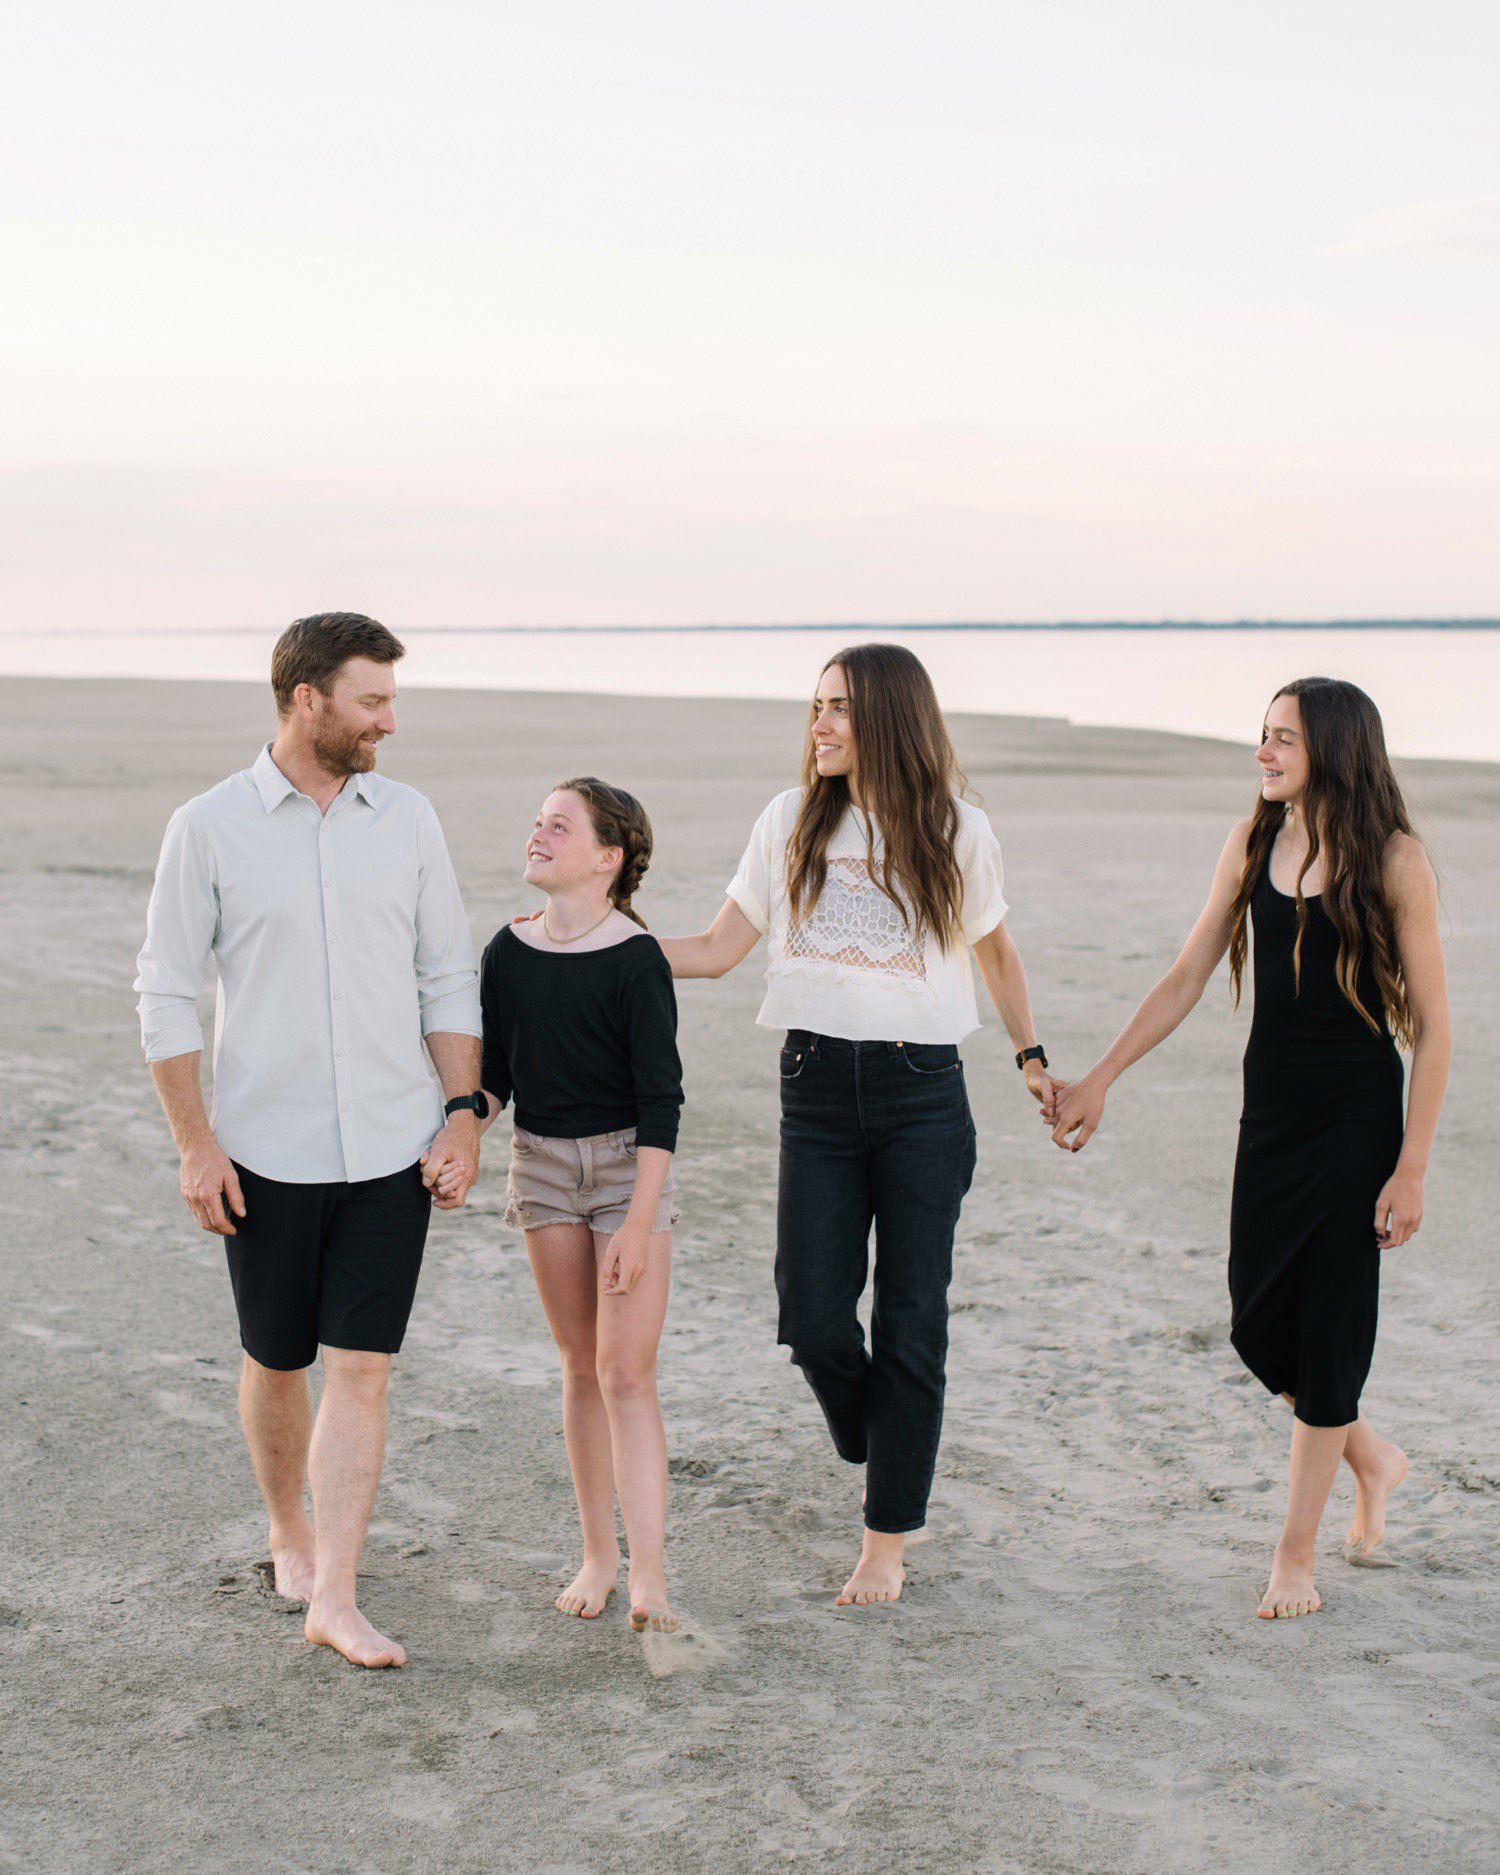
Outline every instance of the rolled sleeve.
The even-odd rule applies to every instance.
[[[202,1050],[204,1038],[196,1007],[218,930],[220,904],[211,843],[186,809],[180,809],[168,822],[148,908],[146,941],[138,957],[135,983],[145,1056],[150,1063]]]
[[[956,845],[956,854],[963,881],[963,935],[966,943],[973,944],[995,930],[1003,921],[1009,908],[1003,890],[1003,865],[1000,844],[985,814],[976,808],[964,811]]]
[[[482,1029],[477,963],[472,938],[452,865],[437,816],[429,805],[422,823],[414,960],[422,1034],[455,1033],[481,1037]]]
[[[739,908],[761,936],[770,931],[775,882],[776,824],[786,796],[774,800],[763,812],[755,824],[735,874],[726,888],[727,895]]]

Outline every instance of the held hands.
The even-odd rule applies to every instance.
[[[1084,1147],[1102,1122],[1107,1086],[1097,1070],[1092,1070],[1075,1082],[1053,1082],[1048,1096],[1043,1099],[1041,1115],[1043,1123],[1051,1126],[1053,1143],[1063,1150],[1077,1153]]]
[[[1382,1249],[1397,1248],[1408,1242],[1419,1229],[1423,1214],[1423,1180],[1420,1175],[1400,1169],[1399,1165],[1380,1192],[1375,1209],[1375,1228],[1377,1243]]]
[[[449,1119],[420,1160],[424,1184],[432,1194],[434,1208],[444,1210],[462,1208],[478,1176],[479,1164],[479,1129],[474,1115],[459,1113]]]
[[[230,1216],[245,1218],[246,1208],[239,1180],[233,1164],[211,1136],[184,1149],[181,1156],[180,1187],[184,1200],[202,1229],[227,1237],[237,1234]]]
[[[609,1240],[601,1266],[601,1294],[626,1297],[634,1290],[646,1270],[650,1235],[648,1227],[628,1219]]]

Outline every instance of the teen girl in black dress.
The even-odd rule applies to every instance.
[[[1375,1342],[1381,1250],[1405,1245],[1422,1221],[1424,1178],[1449,1066],[1450,1032],[1433,871],[1411,829],[1374,703],[1350,682],[1311,677],[1285,686],[1270,703],[1259,752],[1261,800],[1226,842],[1207,905],[1172,970],[1155,986],[1100,1063],[1043,1108],[1058,1144],[1078,1151],[1098,1126],[1110,1083],[1175,1029],[1191,1010],[1227,949],[1236,997],[1249,959],[1254,979],[1254,1017],[1244,1062],[1244,1103],[1231,1209],[1229,1278],[1233,1343],[1250,1370],[1295,1410],[1287,1513],[1260,1616],[1297,1617],[1322,1605],[1314,1580],[1315,1535],[1341,1459],[1352,1467],[1358,1498],[1344,1553],[1353,1564],[1378,1563],[1388,1496],[1406,1472],[1405,1453],[1375,1432],[1359,1405]],[[1412,1050],[1411,1087],[1403,1121],[1400,1043]]]

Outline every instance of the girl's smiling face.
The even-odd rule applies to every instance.
[[[550,793],[537,815],[526,848],[525,881],[546,893],[576,890],[597,880],[607,884],[620,865],[620,849],[600,846],[586,802],[576,793],[566,790]]]
[[[817,771],[820,777],[853,776],[856,763],[856,745],[850,710],[847,679],[840,666],[832,663],[821,674],[814,702],[811,729]]]
[[[1296,697],[1284,695],[1274,698],[1267,712],[1257,758],[1261,771],[1262,799],[1293,807],[1301,798],[1311,774],[1300,710]]]

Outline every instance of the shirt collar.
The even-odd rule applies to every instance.
[[[288,796],[299,792],[275,763],[269,742],[262,749],[250,772],[264,809],[268,815]],[[372,771],[353,776],[354,794],[370,806],[378,805],[378,777]]]

